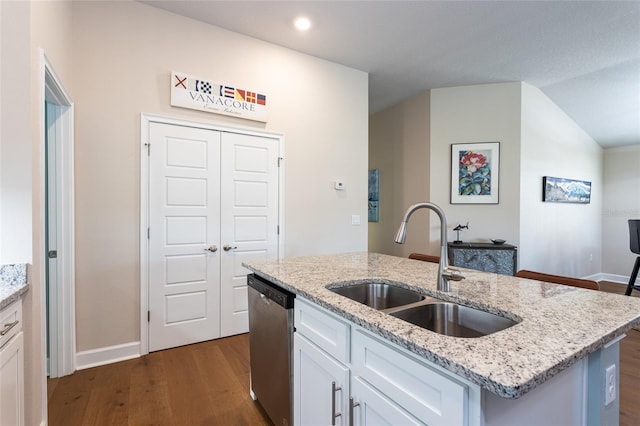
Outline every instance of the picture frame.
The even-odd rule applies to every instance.
[[[374,169],[368,171],[368,222],[379,222],[379,169]]]
[[[542,199],[543,202],[567,203],[576,204],[589,204],[591,195],[591,182],[573,179],[543,176]]]
[[[500,155],[500,142],[484,142],[478,143],[451,144],[451,204],[499,204]]]

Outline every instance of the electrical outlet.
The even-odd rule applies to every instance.
[[[605,371],[605,406],[611,404],[616,398],[616,390],[617,386],[616,379],[616,365],[614,364],[608,367]]]

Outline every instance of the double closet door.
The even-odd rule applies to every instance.
[[[246,270],[241,263],[245,261],[276,258],[278,247],[278,139],[252,135],[152,122],[149,129],[149,266],[149,352],[246,332],[248,328]]]

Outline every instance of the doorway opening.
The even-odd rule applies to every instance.
[[[45,275],[45,292],[46,298],[44,310],[46,341],[47,375],[52,378],[59,377],[73,373],[75,353],[74,256],[73,136],[73,103],[64,88],[45,55],[42,52],[44,92],[43,119],[44,127],[44,189]]]

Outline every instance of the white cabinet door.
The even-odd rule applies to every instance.
[[[362,378],[417,418],[431,425],[468,425],[467,408],[469,404],[469,387],[463,382],[442,373],[426,363],[404,353],[387,342],[371,336],[362,330],[352,333],[352,361],[351,366],[352,374]]]
[[[351,385],[351,392],[353,396],[353,426],[362,426],[401,425],[405,426],[414,425],[424,425],[424,424],[399,407],[377,390],[369,385],[358,377],[353,377]]]
[[[0,425],[24,425],[24,393],[23,332],[19,332],[4,346],[0,350]]]
[[[348,399],[350,394],[349,383],[349,369],[318,348],[299,334],[295,333],[294,342],[294,426],[307,426],[348,425]]]

